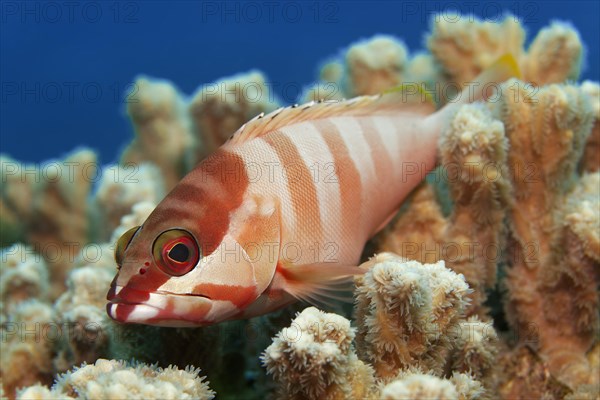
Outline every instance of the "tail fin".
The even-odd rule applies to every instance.
[[[462,91],[458,99],[451,103],[460,105],[479,101],[484,101],[494,94],[494,90],[498,85],[511,78],[520,78],[520,71],[517,62],[513,56],[507,53],[499,58],[489,67],[482,72],[472,81],[467,84]]]

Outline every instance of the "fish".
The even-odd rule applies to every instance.
[[[115,245],[115,258],[118,270],[107,295],[107,314],[117,322],[176,327],[206,326],[229,320],[248,318],[268,313],[300,300],[315,304],[327,304],[340,296],[339,288],[365,270],[358,266],[364,244],[393,218],[408,195],[436,165],[437,145],[440,133],[460,104],[485,99],[488,94],[473,89],[519,75],[513,56],[505,55],[469,84],[469,96],[438,109],[421,91],[407,97],[408,90],[402,89],[340,101],[321,101],[281,108],[267,115],[261,114],[243,125],[228,141],[189,172],[157,206],[142,225],[125,232]]]

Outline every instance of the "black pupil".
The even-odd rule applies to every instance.
[[[188,247],[181,243],[178,243],[169,251],[168,256],[174,261],[182,263],[188,260],[190,253]]]

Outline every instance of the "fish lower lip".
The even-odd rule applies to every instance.
[[[179,295],[170,293],[158,292],[151,292],[146,300],[142,299],[115,296],[106,304],[106,310],[109,317],[118,322],[123,323],[138,323],[163,326],[200,326],[211,309],[213,305],[213,301],[205,295]]]

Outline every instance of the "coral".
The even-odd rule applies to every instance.
[[[424,374],[417,369],[404,371],[400,373],[396,380],[389,383],[382,388],[380,398],[387,400],[433,399],[453,399],[470,400],[481,399],[485,392],[480,383],[467,374],[455,373],[448,379],[439,378],[429,374]]]
[[[498,359],[499,369],[503,371],[505,375],[502,379],[498,391],[499,396],[504,399],[524,398],[525,399],[562,398],[569,393],[568,389],[554,378],[548,369],[547,365],[527,346],[521,346],[512,350],[501,353]]]
[[[421,398],[446,400],[457,399],[458,395],[453,384],[447,380],[441,379],[431,375],[423,374],[411,374],[401,379],[395,380],[384,387],[381,393],[382,398],[386,400],[419,399]]]
[[[423,53],[415,53],[409,61],[405,69],[406,78],[403,83],[424,83],[424,88],[431,92],[435,88],[435,83],[441,80],[440,73],[440,69],[436,63],[433,56],[430,54],[422,52]]]
[[[131,213],[123,216],[120,221],[120,225],[117,226],[113,232],[110,242],[114,244],[116,243],[123,233],[134,227],[139,226],[144,222],[156,206],[154,203],[148,201],[144,201],[139,203],[135,204],[131,207]]]
[[[330,399],[365,398],[370,395],[374,388],[373,372],[371,368],[358,359],[352,348],[354,333],[348,320],[338,315],[325,313],[313,307],[309,307],[297,315],[291,326],[278,333],[273,342],[264,352],[262,360],[268,371],[280,384],[280,397],[288,399]]]
[[[95,194],[93,204],[96,211],[96,220],[97,229],[95,241],[100,242],[108,240],[113,232],[119,225],[123,216],[129,214],[134,204],[142,202],[157,204],[166,195],[162,174],[156,166],[150,163],[143,163],[139,165],[133,163],[127,166],[113,165],[103,168],[103,175]]]
[[[121,158],[121,165],[134,170],[144,162],[151,162],[158,166],[163,176],[166,189],[170,190],[194,164],[190,158],[189,151],[194,145],[194,137],[189,129],[190,122],[187,116],[184,99],[170,83],[165,81],[152,81],[145,77],[137,78],[134,86],[135,90],[130,93],[127,98],[127,110],[135,130],[136,137],[125,150]]]
[[[359,355],[373,366],[378,376],[384,378],[390,378],[396,375],[399,370],[414,366],[419,366],[437,373],[441,373],[446,362],[447,355],[452,345],[450,336],[458,327],[458,323],[467,305],[468,286],[462,277],[445,268],[443,262],[435,264],[421,264],[415,261],[408,261],[390,253],[381,253],[361,266],[370,269],[366,275],[356,279],[356,296],[357,350]]]
[[[15,390],[20,387],[32,385],[38,382],[51,383],[53,374],[52,357],[54,343],[61,334],[60,328],[54,323],[54,313],[51,306],[34,299],[19,303],[11,313],[0,329],[0,337],[2,344],[2,350],[0,354],[0,373],[3,389],[9,398],[14,398]]]
[[[510,226],[509,258],[506,283],[509,291],[506,312],[510,322],[518,332],[527,332],[534,328],[536,336],[532,342],[552,374],[572,388],[589,381],[593,375],[584,356],[594,343],[598,322],[598,261],[597,247],[600,181],[596,173],[578,181],[575,170],[593,121],[593,114],[589,99],[578,87],[570,85],[550,85],[541,89],[533,102],[517,101],[519,96],[505,95],[494,107],[504,122],[511,146],[508,162],[514,189],[514,199],[509,210]],[[522,334],[518,341],[532,340]]]
[[[351,97],[358,95],[370,95],[379,93],[391,87],[399,85],[402,80],[402,73],[407,61],[407,51],[405,45],[392,37],[386,36],[376,36],[366,41],[353,45],[346,54],[346,61],[348,77],[348,91]]]
[[[327,314],[312,307],[306,309],[299,314],[289,327],[278,333],[262,356],[264,365],[279,385],[279,396],[283,398],[330,399],[353,398],[445,398],[480,399],[486,391],[479,379],[489,379],[496,355],[494,340],[498,337],[491,326],[474,319],[464,320],[465,298],[468,288],[463,278],[443,266],[443,262],[436,264],[421,264],[415,261],[408,261],[389,253],[382,253],[360,266],[367,271],[364,276],[357,278],[356,299],[357,346],[358,354],[353,349],[354,330],[347,319],[335,314]],[[470,369],[481,366],[478,378],[471,374]]]
[[[541,30],[531,43],[526,54],[520,62],[524,80],[539,86],[554,83],[559,83],[568,80],[576,80],[579,76],[582,60],[583,46],[578,33],[574,28],[565,23],[555,22],[548,27]]]
[[[496,392],[496,377],[494,369],[498,354],[498,346],[499,338],[491,322],[481,322],[477,316],[473,316],[464,321],[459,322],[453,344],[453,349],[450,358],[453,360],[451,369],[457,373],[470,373],[473,378],[484,384],[488,391]]]
[[[435,83],[439,78],[439,69],[431,55],[424,53],[417,53],[411,58],[403,42],[389,35],[377,35],[368,39],[357,42],[348,47],[341,56],[335,58],[324,64],[320,71],[319,81],[306,88],[300,98],[302,102],[322,100],[339,100],[356,96],[377,94],[400,85],[408,85],[406,90],[426,90],[431,91]]]
[[[236,130],[250,119],[263,112],[267,113],[279,107],[271,87],[267,85],[265,77],[258,71],[251,72],[223,79],[214,83],[201,87],[193,97],[189,105],[189,112],[192,119],[197,137],[201,138],[201,147],[197,148],[196,158],[200,160],[223,144]]]
[[[95,154],[89,150],[82,149],[69,155],[63,160],[51,161],[39,166],[25,165],[6,158],[2,158],[2,213],[1,217],[3,221],[18,221],[23,228],[22,233],[27,243],[38,253],[44,257],[48,265],[52,279],[50,293],[52,298],[57,297],[64,288],[65,277],[72,264],[73,257],[88,240],[89,221],[87,200],[90,193],[92,183],[99,173]]]
[[[84,365],[66,373],[59,377],[51,389],[39,385],[26,388],[17,393],[17,399],[27,400],[32,398],[47,399],[114,399],[133,398],[162,400],[167,399],[188,399],[209,400],[214,398],[214,393],[208,386],[203,377],[199,377],[199,370],[191,367],[181,370],[172,366],[163,369],[152,365],[140,364],[132,364],[114,360],[98,359],[94,364]]]
[[[47,299],[49,288],[49,279],[47,266],[41,255],[34,253],[30,247],[22,244],[15,244],[10,247],[3,249],[0,255],[0,298],[3,309],[3,313],[9,314],[18,303],[30,299],[38,299],[42,300]]]
[[[583,48],[579,35],[574,28],[564,23],[556,22],[538,33],[527,50],[523,48],[525,40],[525,30],[514,16],[508,15],[499,23],[483,21],[471,16],[467,17],[456,14],[433,17],[432,31],[427,39],[428,48],[441,67],[449,82],[462,87],[504,54],[510,53],[518,60],[524,80],[538,86],[578,79],[581,67]]]
[[[581,90],[590,96],[595,119],[594,126],[591,133],[588,138],[582,159],[580,163],[580,169],[587,172],[595,172],[600,170],[600,85],[597,83],[589,81],[584,81],[581,85]]]
[[[503,21],[496,23],[489,21],[482,21],[475,17],[456,14],[445,14],[432,18],[431,32],[427,38],[427,47],[450,81],[461,86],[478,75],[482,71],[504,54],[509,53],[518,58],[522,55],[525,38],[525,31],[514,16],[506,16]]]
[[[56,321],[65,331],[56,347],[57,355],[54,361],[56,370],[64,371],[75,365],[85,362],[92,362],[101,357],[107,355],[111,332],[110,328],[112,324],[105,311],[106,287],[110,286],[116,268],[111,249],[107,243],[82,252],[79,256],[67,279],[67,290],[57,300],[54,305],[56,313]]]
[[[453,202],[452,214],[445,218],[435,198],[433,188],[425,184],[417,191],[411,203],[400,215],[397,221],[378,237],[378,251],[390,251],[405,257],[423,262],[433,262],[444,260],[451,269],[464,275],[470,287],[474,290],[471,295],[470,313],[485,314],[482,305],[486,299],[485,289],[493,287],[496,281],[496,270],[502,241],[503,221],[506,206],[509,200],[510,186],[506,176],[507,141],[502,123],[492,118],[491,112],[481,105],[474,104],[461,107],[456,113],[443,133],[439,145],[442,167],[434,178],[438,182],[444,179],[450,183],[449,196]]]

